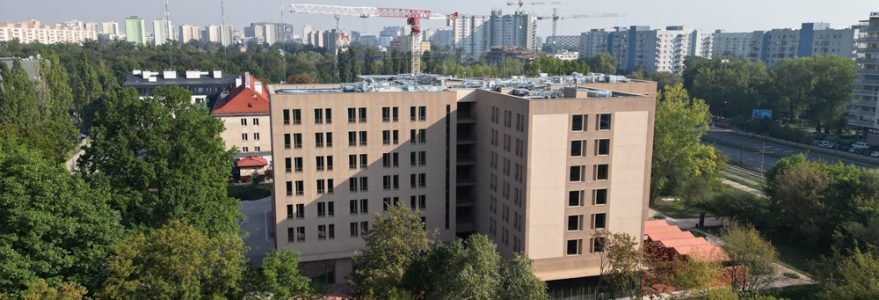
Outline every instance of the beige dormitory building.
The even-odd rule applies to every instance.
[[[315,86],[277,85],[271,87],[271,142],[273,147],[275,239],[277,247],[300,251],[303,271],[314,277],[323,276],[329,283],[342,283],[353,269],[351,256],[364,245],[362,236],[370,230],[373,216],[392,203],[420,209],[427,229],[437,232],[436,239],[447,241],[473,233],[482,233],[494,240],[503,256],[522,251],[532,259],[537,276],[546,281],[598,275],[601,240],[592,237],[596,229],[628,233],[636,238],[642,236],[648,201],[656,84],[652,82],[623,80],[619,77],[577,74],[572,76],[486,81],[449,79],[435,75],[362,76],[363,83]]]

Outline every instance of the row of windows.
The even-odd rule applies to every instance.
[[[368,136],[367,131],[348,131],[348,146],[368,146]],[[301,133],[292,133],[294,134],[284,133],[284,149],[301,149],[303,144],[303,137]],[[315,134],[315,147],[320,148],[329,147],[333,146],[333,132],[319,132]],[[383,145],[399,145],[399,130],[382,130]],[[410,143],[415,144],[423,144],[427,143],[427,134],[425,129],[412,129],[410,132]],[[246,133],[242,135],[242,140],[247,141],[249,136]],[[259,140],[259,133],[254,133],[254,140]]]
[[[571,131],[588,131],[588,123],[589,115],[573,115],[572,120],[572,124]],[[611,130],[612,116],[611,114],[597,114],[595,124],[595,129],[602,131]]]
[[[246,118],[242,118],[241,117],[240,122],[242,126],[247,126],[248,124],[248,119]],[[257,118],[252,118],[252,125],[257,126],[259,125],[259,119]]]
[[[255,141],[259,141],[260,139],[260,134],[258,133],[254,133],[252,134],[254,142]],[[248,141],[248,134],[246,133],[242,133],[241,138],[242,136],[242,141]]]
[[[516,137],[515,142],[515,152],[514,152],[517,157],[524,157],[525,142]],[[503,138],[503,151],[510,152],[512,148],[512,136],[504,133]],[[490,145],[497,147],[498,145],[498,138],[499,132],[495,129],[490,129]]]
[[[366,169],[369,162],[367,154],[352,154],[348,156],[349,164],[349,169]],[[334,167],[334,161],[333,156],[317,156],[315,159],[315,166],[317,171],[332,171]],[[303,161],[302,157],[296,157],[292,158],[288,157],[284,159],[285,165],[285,170],[287,173],[303,171]],[[382,157],[382,164],[384,168],[394,168],[399,167],[399,153],[395,152],[384,153]],[[410,153],[410,167],[426,166],[426,151],[414,151]],[[519,173],[517,168],[517,174]]]
[[[298,125],[302,123],[302,113],[301,109],[283,109],[282,112],[283,125]],[[351,107],[347,109],[348,123],[363,123],[367,122],[367,107],[361,107],[357,108]],[[314,108],[314,124],[332,124],[332,108]],[[398,107],[382,107],[382,122],[398,122],[399,111]],[[427,106],[410,106],[410,120],[415,121],[417,120],[422,121],[426,120],[427,110]],[[242,119],[242,125],[247,125],[246,119]],[[254,125],[258,125],[258,120],[254,118]]]
[[[369,214],[369,199],[353,199],[349,201],[349,215],[364,215]],[[316,215],[318,218],[331,217],[335,217],[335,206],[333,201],[316,202]],[[304,204],[288,204],[286,207],[287,219],[302,219],[306,217],[305,207]],[[425,210],[427,205],[427,199],[426,195],[412,195],[410,198],[410,208],[414,210]],[[383,200],[383,210],[386,212],[390,205],[399,205],[399,197],[385,197]]]
[[[242,153],[245,153],[250,152],[249,149],[250,151],[249,147],[245,147],[247,146],[243,147],[242,148]],[[259,152],[261,151],[261,147],[259,146],[255,146],[254,148],[254,152]]]
[[[569,256],[574,256],[583,254],[583,239],[574,239],[567,241],[566,250],[566,254]],[[590,248],[588,252],[593,253],[603,252],[605,247],[605,237],[597,237],[589,239]]]
[[[591,201],[592,205],[606,205],[608,200],[608,190],[605,188],[601,188],[599,189],[593,189],[591,193]],[[586,200],[584,190],[569,191],[568,201],[569,200],[568,206],[573,207],[578,207],[583,206]]]
[[[567,231],[582,231],[584,228],[584,215],[569,215],[567,222]],[[595,230],[600,229],[605,229],[607,220],[606,213],[597,213],[591,215],[591,224],[590,228]]]
[[[298,227],[291,227],[287,228],[287,241],[290,243],[297,243],[306,242],[306,232],[305,227],[300,226]],[[316,226],[317,230],[317,240],[335,240],[335,224],[323,224]],[[369,223],[365,221],[363,222],[351,222],[349,232],[351,237],[355,237],[366,234],[369,230]]]
[[[511,241],[510,236],[510,232],[506,227],[502,227],[500,238],[501,242],[504,246],[509,246]],[[521,239],[516,234],[512,234],[512,238],[513,250],[517,252],[524,250]],[[497,226],[495,218],[491,218],[489,224],[489,234],[493,237],[497,237]]]
[[[594,150],[593,152],[595,156],[604,156],[609,155],[610,149],[610,139],[600,139],[594,141]],[[575,140],[571,141],[570,154],[572,156],[587,156],[586,146],[588,142],[585,140]]]
[[[586,180],[586,165],[578,165],[576,166],[570,166],[569,181],[574,182],[581,182]],[[609,165],[605,164],[593,165],[593,180],[596,181],[607,180],[609,177]]]
[[[516,112],[515,125],[515,130],[519,132],[525,132],[525,115]],[[508,110],[504,110],[504,118],[503,122],[504,127],[508,128],[512,128],[513,116],[512,112]],[[499,121],[500,109],[495,106],[491,106],[491,122],[498,125]]]

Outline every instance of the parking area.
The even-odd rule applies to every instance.
[[[260,264],[263,257],[270,251],[275,249],[275,245],[270,226],[273,224],[272,203],[272,197],[267,197],[259,200],[249,201],[242,201],[240,205],[240,211],[244,219],[240,226],[244,243],[248,247],[247,258],[249,263],[255,265]]]

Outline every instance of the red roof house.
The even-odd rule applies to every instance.
[[[257,115],[266,115],[270,113],[269,102],[269,92],[266,85],[256,79],[247,72],[242,77],[241,84],[236,86],[228,95],[217,100],[212,109],[212,115],[217,117],[228,116]]]

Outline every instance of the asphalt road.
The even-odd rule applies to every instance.
[[[875,168],[879,167],[879,163],[871,164],[859,161],[855,161],[844,157],[810,151],[765,140],[736,134],[725,131],[710,130],[703,139],[703,142],[714,145],[720,151],[730,157],[730,162],[742,164],[757,169],[761,168],[768,169],[775,165],[777,161],[781,158],[798,154],[805,154],[808,159],[813,160],[833,163],[840,162],[871,168]],[[761,150],[765,142],[765,147],[761,154]]]
[[[249,248],[246,256],[250,264],[255,265],[260,265],[263,257],[270,251],[275,249],[274,240],[267,227],[272,224],[272,207],[271,209],[272,200],[271,196],[263,199],[251,201],[241,201],[240,207],[240,211],[244,218],[240,226],[245,245]]]

